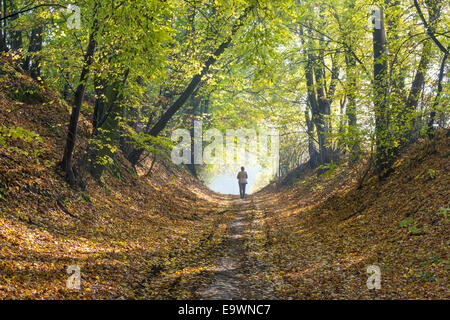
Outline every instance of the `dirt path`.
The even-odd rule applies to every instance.
[[[214,264],[214,271],[208,275],[210,281],[206,284],[201,286],[197,289],[196,294],[198,299],[276,299],[275,293],[275,288],[271,284],[264,280],[264,272],[267,266],[262,262],[262,258],[264,249],[265,235],[263,231],[263,213],[257,209],[251,197],[245,200],[237,199],[230,200],[230,209],[227,213],[227,231],[222,240],[221,244],[216,248],[217,258]]]

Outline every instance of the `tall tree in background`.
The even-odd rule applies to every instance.
[[[374,67],[373,72],[374,76],[373,87],[374,95],[375,117],[376,152],[376,169],[378,174],[380,175],[389,167],[392,157],[390,150],[388,125],[389,127],[389,118],[387,102],[386,100],[388,87],[387,84],[388,66],[387,57],[387,46],[384,22],[383,8],[379,6],[375,6],[373,10],[377,17],[374,22],[373,33],[373,47]]]
[[[9,36],[12,50],[15,51],[21,48],[22,46],[22,31],[20,30],[16,30],[15,27],[15,22],[18,18],[18,15],[17,15],[10,18],[10,24],[11,26]],[[14,12],[19,8],[16,8],[14,0],[10,0],[9,3],[10,13]]]
[[[97,41],[96,38],[98,33],[99,23],[97,14],[100,5],[96,2],[93,12],[93,20],[90,32],[87,49],[86,50],[83,61],[83,65],[80,76],[79,82],[75,92],[72,110],[69,124],[68,131],[64,153],[61,165],[66,175],[66,180],[71,184],[75,184],[76,180],[73,168],[73,155],[75,147],[78,123],[82,104],[86,88],[91,66],[93,62]]]
[[[334,158],[330,135],[332,133],[331,112],[331,107],[333,100],[339,74],[339,66],[337,62],[338,51],[331,53],[331,69],[326,65],[325,58],[325,50],[331,51],[330,46],[325,43],[324,35],[318,35],[319,39],[317,42],[315,32],[311,22],[307,27],[308,31],[302,36],[306,36],[308,40],[303,42],[306,47],[305,79],[307,87],[308,97],[308,106],[311,111],[312,117],[312,122],[315,126],[317,134],[319,150],[318,151],[319,155],[318,164],[323,164],[330,163]],[[313,156],[312,164],[316,162],[314,159],[315,155],[314,149],[310,147],[310,157]],[[329,70],[329,77],[327,80],[327,70]],[[310,135],[312,131],[310,127],[308,131]],[[305,123],[309,124],[309,118]]]
[[[23,69],[29,71],[33,79],[37,79],[40,75],[41,67],[41,62],[40,53],[42,49],[43,33],[43,26],[38,26],[33,28],[30,35],[29,45],[28,52],[23,65]]]
[[[1,21],[0,19],[0,51],[7,51],[6,36],[7,21],[6,19],[2,19]],[[6,0],[0,0],[0,17],[6,17],[6,13],[7,7]]]

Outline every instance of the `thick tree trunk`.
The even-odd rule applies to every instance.
[[[42,37],[43,29],[42,25],[32,29],[30,37],[29,47],[28,52],[23,64],[23,69],[30,72],[32,77],[35,79],[40,75],[40,60],[41,60],[38,56],[38,52],[42,50]]]
[[[22,48],[22,31],[12,30],[10,32],[10,37],[11,49],[14,51],[18,50],[18,49]],[[11,13],[15,11],[14,5],[14,1],[10,0],[9,2],[10,6],[10,13]],[[14,16],[10,18],[11,22],[11,25],[18,17],[19,16]],[[11,26],[11,29],[15,27]]]
[[[320,160],[321,164],[329,163],[334,160],[334,153],[330,142],[329,136],[332,132],[331,117],[331,107],[338,77],[339,75],[339,69],[336,63],[336,56],[333,57],[333,64],[331,72],[330,84],[327,90],[327,83],[325,75],[325,64],[323,48],[326,48],[322,38],[319,42],[320,46],[319,52],[314,70],[315,75],[318,106],[318,111],[316,115],[313,119],[317,129],[319,146]]]
[[[318,111],[313,118],[313,120],[316,126],[318,138],[320,161],[321,164],[329,163],[331,160],[329,147],[327,141],[327,135],[329,131],[328,121],[325,117],[330,114],[330,107],[324,91],[325,82],[324,67],[322,64],[323,60],[323,51],[324,50],[320,49],[316,61],[314,71],[315,78],[316,82],[315,84],[317,93]]]
[[[314,58],[312,54],[308,53],[307,56],[307,61],[305,65],[305,77],[307,88],[307,98],[308,102],[307,107],[305,113],[305,118],[307,126],[308,140],[308,150],[310,159],[309,162],[311,168],[317,168],[320,164],[320,156],[315,146],[314,131],[314,126],[315,120],[319,115],[319,109],[314,83],[314,75],[313,64]],[[311,111],[311,119],[309,116],[309,111]]]
[[[380,176],[390,165],[391,158],[388,137],[388,113],[386,100],[387,92],[387,53],[383,11],[381,7],[377,7],[380,12],[380,20],[379,27],[374,27],[373,32],[374,68],[374,95],[375,117],[376,150],[376,171]]]
[[[42,49],[42,42],[43,38],[42,35],[43,31],[43,27],[39,27],[32,31],[34,31],[31,38],[33,43],[33,46],[32,51],[34,55],[34,56],[31,62],[30,74],[33,79],[37,79],[40,75],[41,65],[40,67],[41,59],[39,56],[39,53]]]
[[[406,75],[405,70],[402,66],[402,64],[395,54],[393,59],[389,62],[390,84],[390,91],[387,99],[389,105],[396,106],[402,105],[406,99],[405,90],[405,77]],[[400,37],[400,33],[399,26],[401,22],[400,20],[401,16],[397,13],[401,8],[401,4],[399,0],[385,0],[384,2],[389,9],[386,13],[385,18],[388,32],[386,41],[394,43],[398,41]]]

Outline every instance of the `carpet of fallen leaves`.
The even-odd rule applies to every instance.
[[[125,165],[117,173],[106,172],[103,182],[99,183],[86,176],[86,190],[68,188],[58,164],[63,150],[70,107],[49,89],[33,81],[2,57],[0,63],[0,125],[7,127],[18,126],[41,135],[42,141],[25,142],[19,139],[8,139],[0,148],[0,299],[84,299],[183,298],[192,295],[183,283],[193,274],[200,273],[208,265],[211,234],[223,231],[218,223],[221,216],[213,213],[223,211],[221,198],[212,193],[181,169],[161,161],[156,163],[150,178],[146,177],[149,162],[134,172]],[[69,290],[65,283],[70,275],[66,271],[72,264],[81,268],[81,290]],[[90,132],[89,121],[81,115],[77,150],[84,150]]]
[[[383,181],[369,176],[358,191],[357,182],[362,168],[349,169],[346,163],[331,172],[317,176],[314,171],[307,173],[293,185],[277,189],[273,185],[256,196],[255,201],[264,213],[263,223],[266,231],[266,250],[264,259],[270,267],[262,276],[272,278],[278,287],[278,298],[286,299],[449,299],[449,249],[450,242],[448,218],[444,213],[449,208],[450,164],[449,157],[450,153],[449,138],[443,134],[432,141],[420,141],[394,164],[395,171]],[[381,288],[369,290],[366,284],[369,275],[366,268],[370,265],[379,265],[381,273]]]
[[[163,161],[158,161],[150,178],[146,176],[149,160],[135,172],[129,169],[124,158],[121,169],[105,173],[101,184],[86,176],[86,190],[74,189],[67,186],[58,167],[63,148],[70,107],[48,88],[33,81],[5,59],[0,57],[0,125],[4,127],[19,126],[39,134],[43,140],[27,142],[18,139],[10,139],[0,146],[0,299],[168,299],[199,298],[198,288],[214,286],[214,269],[233,230],[230,226],[242,212],[251,212],[247,241],[241,255],[255,265],[247,275],[250,282],[271,288],[269,296],[284,299],[383,299],[448,298],[448,252],[449,238],[447,218],[440,208],[449,208],[449,140],[443,136],[432,141],[421,141],[396,163],[394,172],[383,182],[369,176],[360,190],[356,188],[360,167],[350,168],[344,163],[331,172],[317,176],[315,172],[307,172],[292,185],[281,188],[270,186],[239,207],[230,197],[214,194],[181,169]],[[90,133],[89,112],[82,110],[77,150],[84,150]],[[381,270],[381,290],[367,290],[367,265],[378,265]],[[78,265],[81,270],[81,289],[67,289],[68,266]],[[239,292],[240,295],[256,298],[268,298],[247,292]]]

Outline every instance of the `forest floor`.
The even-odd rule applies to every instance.
[[[449,264],[448,249],[450,242],[448,219],[450,174],[450,143],[445,131],[432,141],[422,140],[407,150],[394,165],[394,172],[382,182],[370,174],[359,189],[358,182],[366,164],[360,163],[353,167],[344,162],[320,175],[308,169],[291,184],[284,186],[272,184],[246,199],[214,193],[188,174],[187,170],[159,160],[149,176],[150,159],[145,159],[135,172],[118,153],[116,165],[107,170],[100,182],[85,175],[85,190],[71,188],[65,183],[58,165],[63,150],[70,107],[48,88],[36,83],[6,62],[0,60],[0,126],[3,139],[0,145],[0,299],[346,299],[449,299]],[[90,105],[83,105],[77,150],[84,150],[91,131],[89,117],[92,112]],[[381,274],[381,288],[369,290],[366,285],[369,265],[379,266]],[[80,267],[81,288],[67,288],[69,266]],[[29,132],[38,133],[40,138],[30,138]]]
[[[229,209],[224,214],[226,230],[215,243],[220,243],[213,252],[213,268],[190,281],[195,288],[196,281],[203,284],[192,297],[207,299],[448,299],[450,284],[448,275],[449,267],[449,229],[448,225],[450,146],[448,136],[442,135],[432,141],[422,141],[409,149],[395,164],[394,172],[384,181],[380,181],[374,176],[369,176],[358,189],[362,169],[357,167],[351,169],[345,164],[318,176],[315,171],[307,170],[292,184],[284,186],[271,185],[244,200],[233,198],[226,199]],[[380,270],[380,289],[369,289],[367,285],[369,266],[374,266]]]
[[[262,212],[257,209],[251,197],[244,200],[238,199],[230,196],[229,203],[229,209],[223,213],[227,224],[226,231],[218,242],[219,244],[212,255],[216,257],[211,271],[206,275],[207,281],[200,280],[201,286],[195,290],[195,299],[276,299],[276,291],[271,282],[257,276],[268,268],[260,258],[264,250],[262,245],[265,241],[264,231],[261,227]]]
[[[448,219],[450,192],[450,140],[447,133],[432,141],[421,141],[404,152],[394,165],[394,171],[382,182],[372,175],[358,188],[361,170],[357,167],[350,169],[344,164],[322,175],[306,174],[291,185],[276,191],[268,189],[257,197],[268,214],[266,224],[271,241],[266,259],[268,264],[272,266],[271,275],[281,275],[282,281],[278,293],[279,298],[315,299],[319,298],[376,299],[446,299],[450,298],[449,257],[450,237]],[[381,273],[381,288],[377,290],[367,290],[366,282],[369,276],[367,270],[370,265],[379,266]]]

